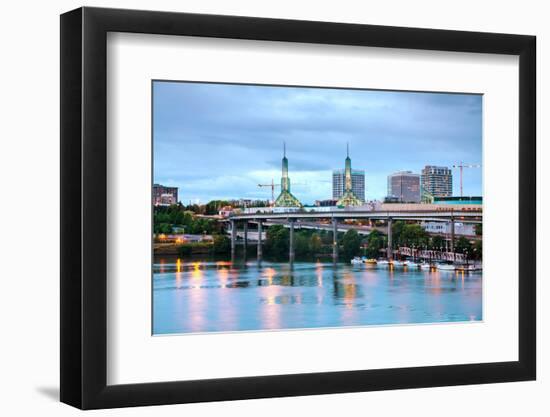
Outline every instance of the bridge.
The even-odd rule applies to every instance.
[[[455,228],[455,222],[481,224],[483,218],[481,208],[469,210],[454,210],[450,208],[422,210],[405,210],[367,211],[353,210],[277,212],[262,212],[231,215],[227,220],[231,225],[231,252],[233,257],[235,253],[237,232],[238,225],[242,224],[243,228],[242,236],[243,236],[245,248],[248,241],[248,223],[257,223],[257,257],[260,262],[262,258],[262,227],[277,224],[285,224],[289,229],[289,261],[293,262],[295,257],[294,248],[294,227],[301,227],[303,222],[305,228],[315,228],[315,224],[311,220],[315,221],[328,220],[331,224],[318,223],[318,229],[328,229],[333,232],[332,255],[334,262],[338,259],[337,233],[343,229],[347,230],[351,228],[358,229],[360,226],[346,225],[342,224],[343,221],[363,219],[368,220],[382,220],[386,222],[386,233],[388,237],[387,258],[393,259],[392,225],[394,220],[425,221],[435,221],[451,223],[450,252],[454,252]],[[364,234],[370,233],[369,229],[361,229],[357,231]]]
[[[385,227],[380,227],[364,225],[359,225],[340,223],[337,224],[337,232],[346,232],[351,229],[356,230],[359,235],[368,235],[374,230],[378,230],[383,233],[386,233]],[[297,220],[294,225],[295,229],[307,229],[318,230],[333,231],[331,223],[312,222],[301,220]],[[290,227],[290,222],[285,219],[275,219],[264,222],[264,225],[269,226],[278,225],[282,225],[288,228]]]

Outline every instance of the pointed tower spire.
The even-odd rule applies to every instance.
[[[351,164],[351,159],[349,156],[349,141],[346,144],[346,154],[344,176],[344,193],[338,201],[337,205],[348,206],[357,206],[362,204],[361,200],[354,194],[353,189],[352,171]]]
[[[283,192],[284,190],[289,191],[290,189],[290,182],[288,178],[288,160],[286,157],[286,142],[283,142],[283,149],[282,168],[281,189]]]
[[[297,198],[292,195],[290,187],[290,179],[288,175],[288,160],[286,157],[286,142],[283,142],[282,174],[281,179],[281,192],[275,202],[275,207],[302,207],[301,203]]]

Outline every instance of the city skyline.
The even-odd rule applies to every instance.
[[[459,162],[482,163],[481,144],[481,114],[482,98],[478,95],[287,87],[171,82],[154,82],[154,183],[178,187],[182,203],[203,203],[217,199],[271,199],[270,190],[257,187],[258,183],[280,182],[284,141],[287,145],[288,170],[293,186],[293,193],[304,205],[331,198],[333,170],[343,169],[347,142],[354,169],[365,171],[365,200],[381,200],[386,196],[387,176],[394,172],[407,170],[419,174],[425,165],[451,166]],[[481,168],[464,171],[464,195],[482,195]],[[458,171],[454,170],[453,195],[459,195]]]

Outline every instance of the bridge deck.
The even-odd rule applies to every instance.
[[[378,219],[382,220],[390,218],[395,219],[434,221],[447,221],[451,220],[475,223],[481,223],[483,215],[481,210],[469,211],[460,211],[444,210],[438,211],[430,210],[428,211],[420,210],[418,211],[347,211],[313,212],[263,213],[240,214],[231,216],[226,220],[249,220],[253,221],[277,219]]]

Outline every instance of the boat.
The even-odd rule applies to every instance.
[[[363,260],[362,259],[358,257],[354,257],[350,262],[354,265],[363,264]]]
[[[431,265],[428,263],[424,262],[420,264],[419,263],[419,267],[423,270],[429,270],[431,269]]]
[[[405,263],[403,261],[395,260],[390,263],[395,267],[401,267],[405,266]]]
[[[457,265],[456,270],[466,272],[472,272],[481,271],[481,266],[472,264],[468,265],[464,265],[458,266]]]
[[[437,264],[436,267],[438,270],[445,271],[454,271],[455,269],[455,265],[451,264]]]
[[[383,259],[379,259],[378,261],[377,259],[377,265],[380,266],[387,266],[391,263],[387,260]]]
[[[375,259],[369,258],[371,259],[365,259],[364,262],[366,264],[376,264],[378,263],[376,259]]]
[[[408,266],[406,267],[411,269],[415,268],[418,268],[419,264],[416,263],[412,261],[406,261],[405,266]]]

